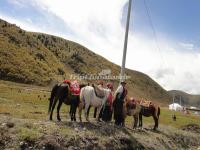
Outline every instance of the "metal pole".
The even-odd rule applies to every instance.
[[[124,76],[125,72],[125,68],[126,56],[127,48],[128,38],[129,24],[130,18],[131,8],[132,0],[129,0],[128,12],[126,26],[125,38],[124,43],[123,56],[122,61],[121,72],[120,79],[121,81],[125,79]]]
[[[175,94],[173,92],[173,110],[174,108],[174,100]]]

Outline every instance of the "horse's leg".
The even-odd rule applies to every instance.
[[[88,105],[85,105],[85,117],[86,121],[90,122],[89,121],[89,110],[88,112],[90,105],[86,104]]]
[[[138,120],[138,116],[136,115],[132,116],[134,117],[134,124],[133,128],[137,128]]]
[[[143,125],[142,114],[140,112],[139,117],[139,127],[142,127]]]
[[[69,114],[70,114],[71,121],[73,121],[73,104],[70,105],[70,110]]]
[[[53,102],[53,107],[52,105],[50,116],[50,120],[52,120],[53,111],[57,102],[58,99],[56,97]]]
[[[71,120],[72,121],[73,121],[72,114],[72,103],[70,106],[69,116],[70,114]]]
[[[76,114],[77,106],[78,105],[74,106],[73,115],[74,121],[76,121]]]
[[[156,130],[157,127],[158,129],[158,120],[157,116],[153,116],[155,124],[153,129]]]
[[[54,101],[54,98],[50,99],[52,98],[49,98],[49,104],[48,115],[50,113],[53,101]]]
[[[77,104],[76,105],[75,103],[71,105],[71,119],[72,121],[76,121],[76,116]]]
[[[87,114],[88,116],[91,108],[91,105],[90,105],[87,111]]]
[[[102,108],[102,106],[98,106],[100,107],[97,107],[97,114],[96,121],[100,121],[100,112]]]
[[[84,105],[80,102],[78,106],[79,112],[79,118],[80,122],[82,122],[82,118],[81,118],[83,106]]]
[[[60,115],[59,112],[62,105],[62,100],[59,99],[59,102],[57,108],[57,120],[60,121],[61,121]]]
[[[94,109],[94,113],[93,117],[96,118],[97,108],[96,106]]]

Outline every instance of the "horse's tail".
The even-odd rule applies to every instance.
[[[59,86],[57,83],[52,89],[50,98],[49,99],[49,106],[48,113],[50,113],[52,107],[53,101],[55,97],[57,90]]]
[[[160,111],[160,107],[158,107],[157,116],[159,120]]]
[[[84,106],[84,86],[81,90],[79,98],[79,103],[82,103]]]

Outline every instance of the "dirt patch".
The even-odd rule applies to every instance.
[[[187,131],[188,131],[199,134],[200,132],[200,126],[196,124],[189,124],[187,125],[182,127],[181,129]]]
[[[21,142],[20,143],[20,149],[23,150],[32,149],[36,149],[37,147],[36,142],[32,140],[26,140]]]
[[[12,115],[8,112],[0,112],[0,114],[5,115]]]
[[[8,129],[4,126],[1,126],[0,129],[0,149],[4,149],[5,147],[11,140],[10,136],[6,133],[8,133]]]
[[[176,146],[180,148],[178,149],[188,149],[192,147],[196,147],[200,145],[199,139],[196,138],[191,136],[185,135],[184,136],[180,134],[175,134],[171,136],[171,140],[175,143],[176,143]]]
[[[35,114],[43,114],[43,112],[40,112],[36,111],[34,112],[30,112],[28,113]]]

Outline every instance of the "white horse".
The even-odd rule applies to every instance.
[[[110,93],[111,93],[111,90],[109,89],[104,89],[104,88],[102,89],[105,95],[104,98],[100,98],[96,96],[94,88],[91,86],[86,86],[81,89],[80,96],[79,110],[79,114],[80,122],[82,122],[81,115],[82,113],[82,109],[85,108],[85,117],[88,122],[89,120],[89,114],[88,112],[89,106],[97,107],[97,121],[99,121],[99,116],[101,109],[105,103],[108,98]]]

